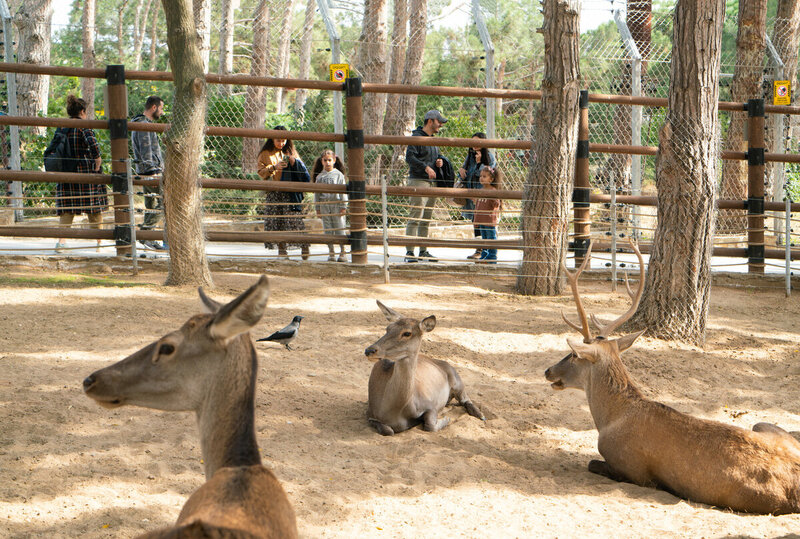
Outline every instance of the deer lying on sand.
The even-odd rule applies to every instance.
[[[260,320],[267,304],[269,289],[267,278],[263,275],[258,282],[228,304],[222,305],[207,297],[201,288],[198,293],[210,313],[192,316],[178,331],[169,333],[119,362],[91,374],[82,382],[87,395],[106,408],[131,405],[169,411],[195,411],[197,418],[207,481],[186,502],[174,528],[153,532],[145,537],[297,537],[294,511],[282,487],[271,471],[262,465],[254,429],[254,402],[257,373],[257,357],[249,332]]]
[[[615,321],[605,326],[592,319],[600,331],[596,337],[592,337],[577,288],[577,280],[589,259],[588,254],[575,274],[564,269],[570,283],[581,323],[580,327],[563,318],[569,325],[583,334],[583,340],[567,339],[572,352],[544,373],[554,389],[575,388],[584,390],[598,433],[598,450],[605,460],[591,460],[588,470],[618,481],[628,481],[639,485],[660,488],[685,499],[743,512],[780,514],[800,512],[800,443],[785,431],[772,424],[758,422],[751,431],[713,421],[692,417],[644,397],[634,384],[620,359],[620,354],[634,343],[642,331],[611,340],[607,336],[633,315],[640,300],[644,284],[644,264],[638,248],[634,245],[641,269],[638,289],[635,294],[627,287],[634,304],[630,310]]]
[[[467,395],[462,380],[454,368],[447,362],[418,355],[423,333],[432,331],[437,323],[434,315],[420,321],[402,316],[377,300],[378,306],[390,322],[385,335],[365,350],[366,356],[377,360],[371,372],[368,385],[368,422],[382,435],[389,435],[406,430],[420,423],[425,431],[438,431],[449,423],[449,418],[439,418],[438,414],[452,398],[456,398],[469,414],[485,421],[484,416]]]

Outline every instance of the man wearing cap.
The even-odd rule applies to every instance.
[[[409,172],[408,185],[414,187],[435,187],[436,173],[433,167],[442,167],[442,157],[437,146],[418,146],[408,145],[406,153],[406,161],[409,166]],[[427,237],[429,224],[437,197],[421,196],[411,196],[409,202],[410,207],[406,231],[406,236]],[[412,136],[434,136],[447,121],[438,110],[433,109],[425,113],[422,127],[418,127],[412,132]],[[428,251],[426,246],[420,244],[418,258],[414,253],[414,245],[406,245],[405,262],[416,262],[420,259],[429,262],[438,262]]]

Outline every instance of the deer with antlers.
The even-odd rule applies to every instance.
[[[199,294],[209,313],[193,316],[178,330],[167,334],[124,359],[91,374],[83,382],[85,394],[106,408],[133,405],[168,411],[195,411],[197,418],[207,481],[186,501],[175,527],[150,533],[147,538],[188,537],[234,537],[289,538],[297,537],[295,514],[286,494],[274,474],[261,463],[254,427],[254,403],[257,373],[257,357],[249,331],[263,317],[270,290],[265,275],[258,282],[228,304],[223,305],[211,299],[199,288]]]
[[[545,371],[545,376],[554,389],[576,388],[584,390],[598,433],[598,450],[605,460],[590,460],[589,471],[617,480],[662,489],[688,500],[750,513],[779,514],[800,512],[800,443],[784,430],[770,423],[757,423],[751,431],[718,422],[693,417],[646,398],[632,381],[620,358],[620,354],[631,346],[644,330],[610,340],[609,335],[635,313],[644,288],[644,263],[638,247],[632,243],[640,265],[639,289],[632,293],[626,279],[627,290],[633,301],[630,310],[605,326],[595,316],[590,317],[600,333],[592,335],[576,284],[589,259],[590,249],[579,269],[572,273],[563,266],[574,296],[580,324],[573,324],[561,313],[568,325],[581,333],[583,340],[567,338],[571,353]]]
[[[368,421],[380,434],[388,436],[408,429],[420,423],[425,431],[437,431],[449,424],[450,418],[438,418],[439,414],[453,397],[463,406],[469,415],[485,420],[484,416],[467,395],[463,382],[453,366],[442,360],[432,359],[418,353],[423,334],[432,331],[436,324],[436,318],[432,315],[421,320],[404,317],[378,300],[377,305],[390,322],[385,335],[365,350],[365,355],[376,360],[368,382]]]

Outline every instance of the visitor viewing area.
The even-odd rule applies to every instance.
[[[349,243],[354,264],[366,264],[369,251],[383,246],[385,271],[389,272],[388,248],[405,245],[409,240],[402,232],[407,210],[406,196],[418,195],[439,197],[430,229],[438,229],[425,242],[429,247],[475,249],[489,246],[504,250],[522,250],[520,203],[525,197],[525,189],[478,190],[436,187],[426,188],[402,186],[403,178],[365,164],[365,154],[374,148],[413,145],[435,145],[445,149],[477,147],[512,152],[521,164],[509,187],[536,181],[536,170],[530,175],[526,166],[531,140],[451,138],[440,136],[428,138],[363,134],[362,94],[376,93],[428,95],[452,98],[493,98],[538,100],[542,93],[535,91],[361,83],[360,79],[350,78],[343,83],[321,81],[207,74],[206,83],[256,87],[305,89],[344,95],[345,132],[281,131],[206,125],[205,136],[238,139],[284,138],[329,146],[346,143],[347,186],[215,177],[198,178],[204,193],[204,226],[207,241],[247,243],[280,242],[313,244]],[[8,196],[0,196],[0,237],[116,240],[115,255],[128,253],[137,240],[161,240],[163,230],[136,230],[136,188],[158,185],[159,180],[131,175],[127,136],[137,130],[164,133],[171,125],[128,122],[127,84],[131,81],[172,81],[170,72],[125,71],[123,66],[109,66],[107,70],[0,63],[0,72],[107,79],[106,120],[78,120],[62,118],[0,116],[0,126],[21,127],[80,127],[112,131],[110,150],[111,174],[75,174],[13,169],[0,170],[0,182],[9,182]],[[638,240],[642,253],[650,252],[658,202],[657,194],[623,195],[616,186],[592,187],[590,157],[599,154],[656,156],[658,147],[592,143],[591,105],[606,104],[622,107],[666,107],[666,98],[599,94],[582,91],[580,98],[579,148],[575,168],[570,246],[580,260],[592,240],[594,257],[610,252],[612,273],[617,271],[616,254],[625,251],[628,236]],[[795,248],[798,202],[771,200],[765,189],[765,167],[772,163],[800,163],[800,155],[765,152],[764,126],[770,115],[799,115],[800,107],[767,105],[755,98],[746,103],[719,102],[719,111],[747,111],[748,152],[720,151],[720,159],[748,161],[748,188],[746,200],[717,199],[717,208],[746,219],[746,226],[739,232],[715,237],[714,256],[741,259],[751,274],[763,274],[767,265],[784,267],[789,291],[792,262],[800,259],[800,249]],[[314,229],[295,233],[261,231],[259,215],[264,203],[259,193],[274,190],[309,193],[346,191],[349,196],[347,236],[331,236]],[[104,229],[58,228],[52,219],[55,209],[52,183],[108,184],[113,199],[113,223],[106,220]],[[498,240],[473,239],[469,222],[464,221],[453,198],[499,198],[505,201]],[[430,271],[448,271],[449,264],[440,264]],[[302,155],[309,162],[319,151]],[[180,230],[180,224],[168,221],[167,226]],[[394,265],[390,271],[402,271],[405,266]]]

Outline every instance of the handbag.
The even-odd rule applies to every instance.
[[[451,200],[456,205],[464,207],[467,203],[467,199],[465,198],[457,197],[453,197]],[[454,188],[464,188],[463,182],[460,179],[454,186]]]

